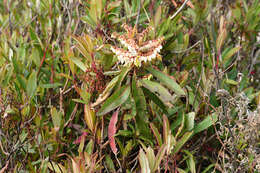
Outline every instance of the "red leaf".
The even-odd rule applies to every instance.
[[[81,136],[72,143],[75,144],[80,144],[82,138],[86,136],[87,136],[87,132],[83,132]]]
[[[116,132],[116,124],[118,120],[118,116],[119,110],[118,108],[113,114],[110,120],[108,128],[108,135],[110,146],[114,154],[116,155],[117,151],[116,145],[115,141],[114,136]]]

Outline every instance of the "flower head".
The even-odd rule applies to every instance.
[[[138,34],[135,27],[133,28],[126,25],[123,26],[127,33],[123,35],[119,35],[118,33],[113,33],[112,36],[113,38],[117,38],[119,41],[127,50],[113,46],[111,46],[111,49],[113,53],[115,53],[120,63],[126,66],[132,65],[133,64],[138,67],[140,67],[142,63],[143,62],[147,62],[152,60],[156,58],[156,57],[160,57],[159,53],[162,48],[163,37],[161,37],[155,40],[150,40],[145,42],[143,41],[148,32],[154,28],[150,27],[149,27],[142,32]]]

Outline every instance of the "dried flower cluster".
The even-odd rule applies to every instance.
[[[162,45],[163,37],[161,37],[155,40],[151,40],[144,42],[144,39],[148,32],[154,28],[149,27],[142,32],[141,33],[137,33],[137,31],[135,27],[133,28],[126,25],[123,26],[126,31],[127,32],[123,35],[119,35],[118,33],[114,33],[112,34],[112,38],[117,38],[123,46],[127,48],[127,50],[120,48],[112,46],[111,47],[112,52],[115,53],[118,58],[119,62],[120,63],[126,66],[129,66],[133,64],[138,67],[140,67],[142,63],[143,62],[147,62],[152,60],[156,58],[156,57],[160,57],[159,53],[162,48]]]

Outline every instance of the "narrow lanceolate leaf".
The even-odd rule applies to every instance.
[[[141,135],[146,136],[148,139],[151,138],[151,135],[149,127],[147,121],[147,111],[146,102],[143,91],[137,84],[136,75],[134,74],[132,82],[132,92],[131,92],[135,103],[136,109],[137,114],[135,118],[136,120],[136,126],[139,131],[140,131]]]
[[[195,126],[194,130],[194,134],[198,133],[206,129],[212,125],[216,122],[218,117],[217,113],[215,113],[213,114],[208,116],[201,122],[197,125]]]
[[[149,167],[149,162],[143,150],[141,149],[139,153],[139,158],[138,156],[141,167],[141,173],[150,173],[151,171]]]
[[[238,82],[231,79],[227,79],[224,81],[228,84],[234,85],[238,85],[239,83]]]
[[[195,112],[191,112],[187,114],[186,117],[185,121],[186,129],[189,131],[193,129],[194,127]]]
[[[106,87],[102,94],[100,94],[96,101],[96,102],[91,104],[91,107],[94,107],[100,104],[108,98],[112,91],[118,80],[119,76],[117,76],[111,80]]]
[[[55,129],[58,130],[60,128],[62,121],[63,118],[61,113],[57,111],[55,107],[52,107],[51,110],[51,115],[53,123]]]
[[[168,119],[166,115],[163,115],[163,131],[164,143],[168,144],[169,143],[171,142],[169,141],[168,140],[168,136],[171,135],[171,132]]]
[[[145,116],[145,113],[147,109],[146,105],[146,101],[144,95],[144,94],[141,88],[137,86],[137,84],[136,75],[134,74],[132,81],[132,93],[135,103],[137,111],[138,114],[143,117]]]
[[[172,137],[169,123],[168,119],[165,114],[164,116],[163,114],[163,130],[164,144],[166,144],[166,148],[167,154],[170,154],[170,152],[172,148],[171,141],[172,143]]]
[[[33,97],[35,94],[37,87],[37,75],[35,71],[33,71],[29,77],[28,81],[27,82],[26,91],[29,98]]]
[[[126,76],[128,72],[129,72],[131,68],[125,67],[121,70],[121,71],[118,78],[115,88],[115,90],[119,89],[121,86],[122,82]]]
[[[58,163],[52,162],[53,163],[49,162],[48,161],[48,165],[47,163],[49,169],[54,172],[57,173],[62,173],[66,172],[66,171],[65,167]]]
[[[159,98],[165,103],[169,102],[174,100],[174,97],[170,94],[168,90],[160,84],[159,83],[148,80],[141,80],[142,85],[146,88],[148,89],[155,94],[158,95]]]
[[[237,47],[235,47],[228,51],[225,55],[225,56],[222,57],[224,62],[224,63],[228,61],[233,55],[239,51],[241,47],[239,46]]]
[[[148,70],[148,71],[157,78],[165,85],[170,89],[176,93],[178,95],[185,95],[185,94],[184,90],[180,87],[180,85],[176,83],[177,82],[162,72],[159,71],[154,69],[155,68],[150,67],[146,69]]]
[[[189,139],[192,135],[193,133],[193,131],[189,132],[186,132],[179,141],[177,141],[175,148],[173,150],[173,154],[177,153],[182,147]]]
[[[115,109],[121,105],[128,99],[130,92],[130,87],[128,86],[124,86],[118,90],[110,97],[105,101],[101,108],[98,112],[97,115],[100,116],[104,115]]]
[[[149,167],[152,171],[155,164],[156,159],[155,158],[154,150],[149,146],[149,147],[145,149],[147,160],[148,158],[149,165]]]
[[[216,42],[216,47],[218,51],[220,51],[222,46],[223,46],[225,40],[227,35],[227,31],[226,28],[223,28],[220,32]]]
[[[165,105],[157,95],[151,92],[149,91],[151,90],[149,90],[144,87],[142,87],[143,92],[145,96],[146,96],[150,99],[156,104],[163,110],[163,113],[168,114],[168,113],[167,109]]]
[[[80,59],[73,57],[69,58],[71,59],[73,63],[77,65],[79,68],[85,72],[86,72],[87,68],[86,67],[82,61],[80,61]]]
[[[185,150],[184,151],[187,155],[189,157],[186,161],[188,166],[191,173],[196,173],[196,169],[194,157],[193,156],[189,151]]]
[[[72,165],[73,173],[80,173],[80,167],[78,163],[72,158],[71,157],[72,163]]]
[[[108,128],[108,133],[109,143],[112,150],[115,155],[117,154],[117,149],[114,136],[115,136],[116,132],[116,124],[118,120],[118,116],[119,110],[118,108],[113,114],[110,120]]]
[[[152,172],[154,172],[158,169],[162,159],[163,159],[164,156],[166,151],[167,147],[164,143],[160,148],[156,156],[155,162]]]
[[[157,9],[156,13],[154,17],[154,25],[156,29],[158,25],[161,20],[162,8],[161,4]]]
[[[92,58],[91,58],[90,54],[93,50],[93,45],[91,40],[89,36],[87,35],[84,36],[86,37],[80,37],[72,36],[73,39],[76,40],[77,44],[75,46],[86,59],[88,59],[88,61],[92,62]]]
[[[95,122],[95,114],[93,110],[91,110],[89,105],[85,104],[84,107],[84,119],[89,129],[93,132],[94,132]]]
[[[110,172],[116,172],[115,167],[113,161],[109,155],[106,155],[106,161],[105,161],[108,168]]]
[[[153,123],[150,123],[150,127],[152,131],[156,138],[158,145],[161,146],[162,144],[162,139],[160,134],[158,130]]]

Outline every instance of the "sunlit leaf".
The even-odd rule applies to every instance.
[[[101,108],[98,112],[97,114],[100,115],[98,116],[104,115],[115,109],[121,105],[128,99],[130,92],[130,87],[128,86],[124,86],[122,87],[118,90],[110,97],[105,101]]]
[[[83,62],[78,58],[72,57],[70,58],[73,62],[74,63],[83,71],[86,72],[87,69]]]
[[[185,95],[185,92],[184,91],[173,79],[161,72],[152,68],[153,67],[148,67],[150,68],[147,68],[149,72],[150,72],[156,77],[164,84],[170,89],[176,93],[178,95]]]
[[[194,134],[198,133],[206,129],[211,126],[216,122],[218,117],[217,113],[213,113],[212,115],[208,115],[204,120],[195,126],[193,132],[194,130]]]
[[[178,140],[176,144],[176,145],[173,150],[173,154],[177,153],[182,147],[189,139],[192,135],[193,133],[193,131],[189,132],[187,132],[181,137],[182,138]]]
[[[138,158],[141,166],[141,173],[150,173],[151,171],[149,166],[149,162],[143,150],[141,149],[140,149]]]
[[[32,71],[31,75],[29,77],[28,82],[27,80],[26,90],[28,97],[31,98],[34,96],[37,88],[37,75],[35,71]]]

